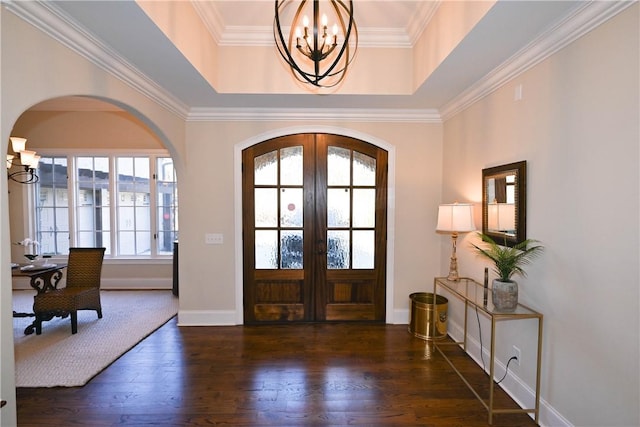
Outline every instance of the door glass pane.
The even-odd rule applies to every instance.
[[[255,269],[278,269],[278,236],[276,230],[255,230]]]
[[[55,210],[57,229],[56,227],[56,231],[60,231],[69,232],[69,208],[56,208]]]
[[[303,234],[302,230],[293,230],[291,231],[281,231],[281,269],[303,269]]]
[[[38,173],[40,180],[35,187],[36,199],[36,240],[40,242],[40,253],[50,255],[62,254],[61,249],[57,244],[57,234],[62,233],[68,237],[69,199],[67,180],[67,157],[54,157],[42,156],[38,166]],[[69,247],[67,242],[64,248]]]
[[[136,230],[141,231],[149,231],[151,228],[150,224],[151,210],[149,206],[143,206],[141,207],[139,206],[135,208],[135,212],[136,218],[135,217],[136,226]]]
[[[151,247],[151,233],[148,231],[142,231],[138,230],[136,233],[136,244],[135,255],[149,255]]]
[[[349,189],[343,188],[337,189],[327,189],[327,223],[328,227],[349,227],[350,223],[350,193]]]
[[[255,188],[255,227],[277,227],[277,190],[274,188]]]
[[[375,188],[370,189],[353,189],[353,227],[369,227],[373,228],[375,225]]]
[[[343,230],[329,230],[327,233],[327,269],[348,269],[350,265],[350,241],[349,231]]]
[[[375,237],[374,230],[353,230],[353,269],[374,269],[374,259]]]
[[[173,164],[173,160],[169,157],[158,157],[156,160],[156,176],[157,228],[156,251],[158,255],[171,255],[173,252],[173,242],[178,239],[178,197],[176,172]]]
[[[110,161],[108,157],[77,157],[75,175],[77,180],[76,193],[76,231],[84,235],[76,234],[78,241],[91,241],[90,246],[106,247],[106,254],[111,254],[111,249],[102,238],[110,232],[109,216],[105,212],[109,210],[109,193]]]
[[[302,185],[303,181],[303,155],[302,146],[283,148],[280,153],[280,158],[281,162],[280,166],[281,180],[281,185]]]
[[[121,207],[118,211],[118,229],[122,231],[132,231],[135,229],[134,225],[134,212],[135,212],[133,207]]]
[[[353,184],[359,186],[375,186],[376,163],[376,159],[370,156],[354,151],[353,156],[354,156],[353,163]]]
[[[77,235],[77,245],[80,247],[90,247],[95,246],[95,233],[93,232],[78,232]]]
[[[328,146],[327,171],[327,179],[328,185],[348,185],[351,183],[350,172],[350,150],[338,147]]]
[[[56,246],[58,249],[59,253],[68,253],[70,236],[68,232],[63,233],[57,233],[55,237],[56,241]],[[110,248],[109,241],[105,240],[103,243],[106,248]]]
[[[118,253],[121,255],[135,255],[135,232],[131,231],[120,231],[118,234]]]
[[[254,185],[277,185],[277,151],[273,151],[254,158]]]
[[[281,202],[280,215],[280,227],[302,227],[303,223],[303,192],[302,188],[283,188],[281,191],[281,197],[280,204]]]

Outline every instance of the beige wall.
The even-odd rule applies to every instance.
[[[638,10],[635,6],[441,126],[437,123],[281,122],[250,121],[234,122],[185,122],[4,10],[2,16],[0,152],[6,152],[9,135],[20,115],[35,103],[58,96],[82,94],[112,99],[125,105],[168,147],[178,168],[181,230],[181,284],[180,323],[220,323],[238,321],[239,246],[238,223],[241,216],[238,188],[238,152],[249,143],[291,132],[333,130],[386,146],[395,156],[389,201],[393,216],[390,261],[391,305],[387,320],[407,322],[409,293],[428,289],[433,276],[447,271],[451,240],[434,232],[438,203],[480,199],[481,168],[523,159],[529,161],[529,235],[543,241],[548,251],[530,270],[529,277],[521,280],[522,299],[545,314],[543,377],[543,400],[569,425],[638,425],[638,414],[638,169]],[[0,426],[15,425],[15,408],[7,180],[0,176],[0,394],[10,402],[0,413]],[[533,330],[528,326],[507,329],[498,356],[505,361],[512,343],[523,349],[523,364],[515,374],[530,388],[533,378],[530,352]],[[458,246],[462,274],[478,278],[485,264],[469,253],[467,236]],[[600,227],[604,219],[613,219],[602,200],[619,202],[620,212],[613,220],[625,227]],[[204,233],[223,233],[223,245],[204,245]],[[514,85],[523,84],[524,100],[512,102]]]
[[[528,278],[519,280],[521,301],[544,313],[542,397],[574,426],[631,426],[640,424],[638,409],[639,395],[639,205],[639,81],[638,4],[577,41],[444,124],[444,198],[481,202],[481,169],[522,159],[528,162],[528,237],[542,240],[547,252],[528,269]],[[531,388],[534,383],[534,353],[526,352],[535,338],[535,329],[524,323],[504,330],[499,354],[505,363],[515,344],[523,350],[523,362],[513,372]],[[459,260],[464,274],[480,279],[486,262],[476,257],[469,249],[468,236],[459,247]],[[513,101],[516,85],[522,85],[523,100]],[[445,268],[446,259],[443,255],[441,270]]]
[[[169,151],[176,162],[181,164],[184,148],[185,122],[149,99],[56,42],[9,12],[3,6],[0,10],[1,49],[0,80],[0,153],[7,153],[8,141],[14,126],[20,115],[30,107],[44,100],[64,96],[81,94],[121,102],[131,113],[148,126]],[[11,252],[9,226],[9,204],[7,174],[2,174],[0,180],[0,397],[9,402],[0,412],[0,426],[16,426],[12,309],[10,264]]]
[[[440,200],[441,150],[441,124],[435,124],[315,122],[310,120],[306,122],[194,122],[188,124],[187,135],[189,142],[187,154],[189,167],[180,178],[180,240],[181,254],[191,254],[181,259],[180,266],[181,305],[179,319],[181,325],[233,323],[241,322],[241,294],[236,293],[241,285],[241,241],[237,230],[242,216],[239,191],[240,165],[237,154],[244,147],[275,136],[300,132],[336,132],[376,143],[395,152],[395,175],[389,179],[395,181],[395,193],[389,195],[390,207],[395,215],[395,222],[388,224],[395,234],[393,262],[389,267],[393,273],[389,280],[393,287],[389,300],[394,302],[387,312],[387,321],[408,323],[408,295],[413,291],[426,289],[430,277],[437,273],[439,262],[439,237],[434,234],[437,206]],[[224,235],[224,245],[204,245],[204,233],[220,233]]]

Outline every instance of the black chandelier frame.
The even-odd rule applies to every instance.
[[[28,165],[24,165],[21,163],[17,163],[13,160],[8,160],[12,166],[17,166],[22,169],[12,173],[8,173],[8,179],[12,180],[21,184],[34,184],[39,182],[39,176],[35,173],[35,169]]]
[[[358,31],[353,15],[354,9],[352,0],[347,2],[340,0],[326,0],[331,6],[338,20],[339,27],[344,35],[344,40],[333,60],[326,66],[321,62],[326,60],[333,54],[337,47],[337,42],[335,38],[333,43],[327,43],[327,25],[321,25],[320,20],[319,0],[313,0],[312,34],[310,34],[313,43],[309,44],[303,36],[301,45],[300,38],[295,36],[293,30],[301,15],[308,0],[301,0],[294,16],[288,38],[283,35],[281,21],[281,14],[294,0],[275,0],[274,37],[276,45],[281,56],[290,67],[294,76],[298,81],[322,88],[330,88],[336,86],[342,82],[346,75],[346,71],[353,60],[357,51],[358,39]],[[296,62],[293,54],[294,48],[306,58],[312,62],[312,70]],[[354,40],[354,48],[349,45],[353,34]]]

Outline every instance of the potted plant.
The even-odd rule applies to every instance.
[[[476,233],[487,245],[485,248],[472,244],[479,254],[488,258],[494,263],[494,270],[498,276],[492,283],[492,301],[496,310],[506,312],[511,312],[516,309],[518,300],[518,287],[517,282],[512,279],[513,275],[518,274],[525,278],[526,274],[523,268],[526,265],[530,264],[533,259],[540,255],[544,248],[537,240],[532,239],[528,239],[515,245],[512,247],[502,246],[498,244],[490,237],[482,233]]]

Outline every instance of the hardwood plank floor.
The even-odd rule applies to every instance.
[[[18,388],[17,401],[19,426],[198,426],[205,425],[256,426],[486,426],[488,419],[485,409],[443,359],[428,343],[411,335],[405,325],[338,324],[315,324],[243,327],[178,327],[173,319],[94,378],[82,388]],[[494,426],[528,426],[536,424],[525,414],[494,415]],[[462,368],[478,381],[487,382],[482,370],[459,351],[463,363]],[[497,403],[517,407],[497,386]]]

